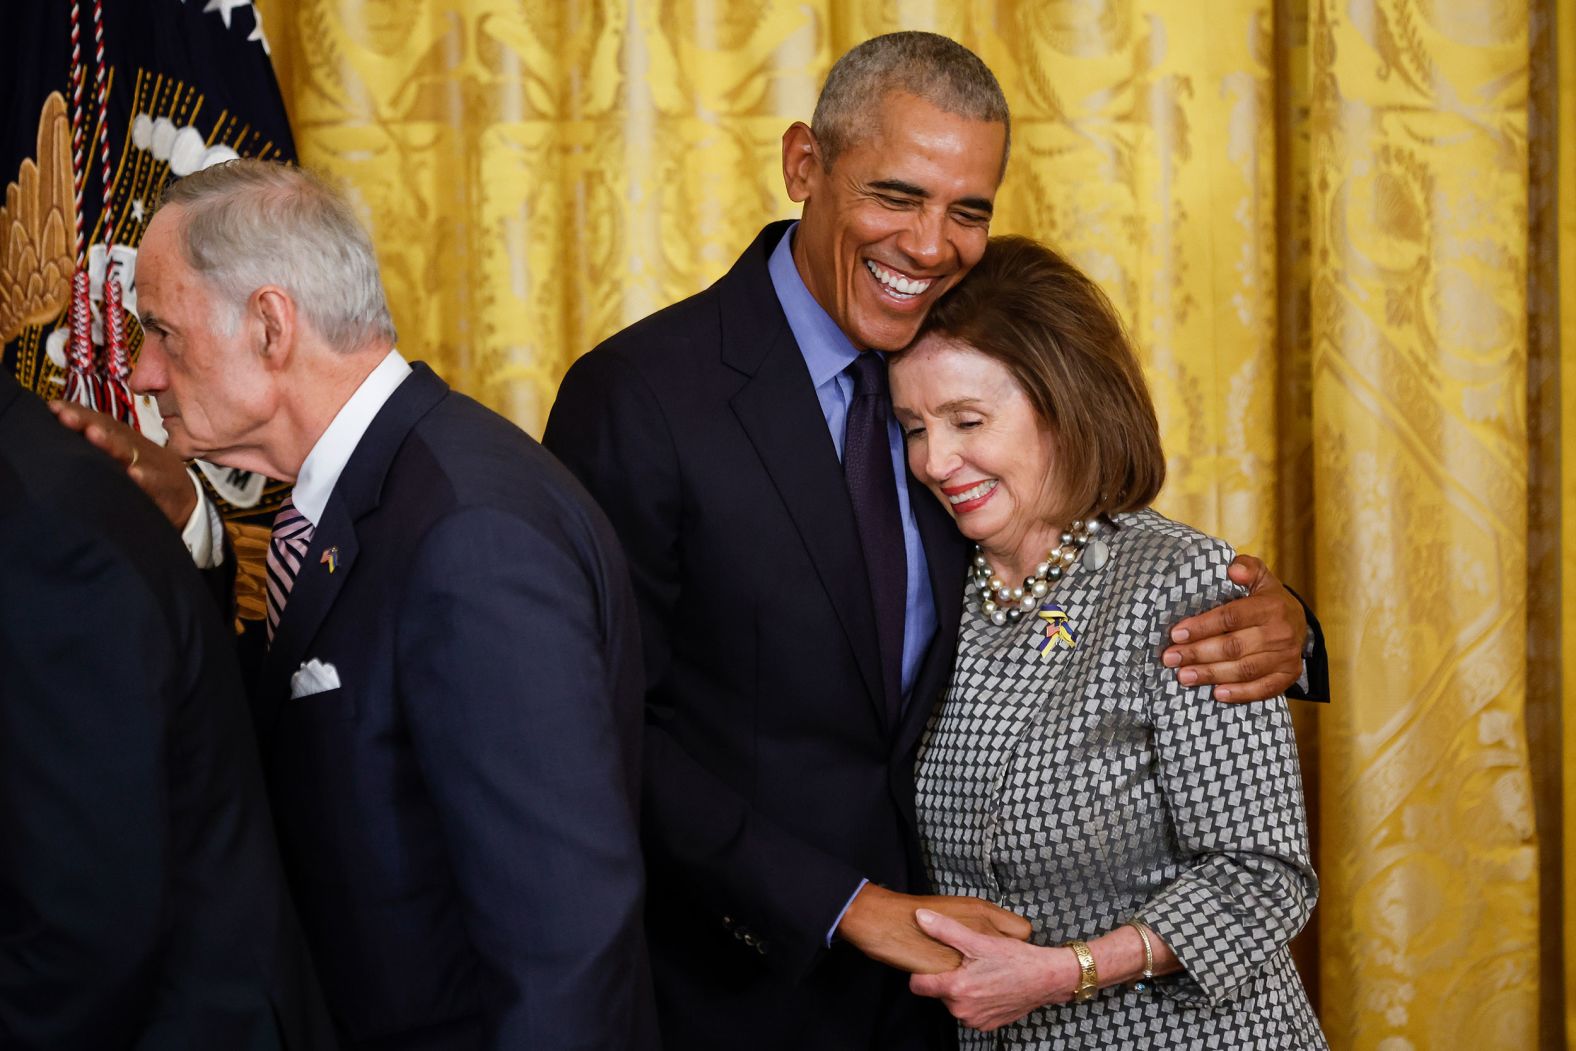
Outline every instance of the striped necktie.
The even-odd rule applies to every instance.
[[[294,506],[293,496],[287,498],[275,518],[266,555],[266,609],[268,642],[272,643],[287,599],[311,544],[315,526]]]

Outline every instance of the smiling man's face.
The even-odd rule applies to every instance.
[[[802,142],[812,142],[808,128],[796,124],[785,139],[785,175],[790,196],[805,206],[794,244],[795,263],[810,292],[859,349],[898,350],[912,342],[929,308],[979,260],[985,249],[1006,143],[1006,125],[957,116],[905,92],[891,92],[874,111],[872,127],[861,139],[847,144],[827,171],[816,156],[794,149],[796,133]]]

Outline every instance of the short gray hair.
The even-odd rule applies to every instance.
[[[186,262],[209,282],[224,302],[222,318],[231,329],[244,302],[260,287],[271,284],[283,287],[315,330],[335,349],[350,352],[379,337],[393,344],[396,334],[370,239],[344,198],[310,171],[280,163],[242,158],[214,165],[173,182],[164,193],[159,207],[176,206],[182,210],[181,239]]]
[[[946,112],[974,120],[1002,124],[1006,132],[1002,160],[1004,172],[1010,142],[1010,117],[1007,101],[993,73],[977,55],[948,37],[928,32],[906,31],[877,36],[851,49],[834,64],[823,87],[812,118],[812,130],[821,150],[824,165],[829,169],[838,154],[868,132],[872,110],[893,91],[907,92]]]

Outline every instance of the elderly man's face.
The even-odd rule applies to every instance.
[[[842,149],[828,172],[816,160],[788,173],[790,195],[806,204],[796,237],[795,259],[810,291],[858,348],[896,351],[911,342],[930,307],[976,263],[984,252],[1005,149],[1006,125],[960,117],[906,93],[893,92],[874,109],[869,134]]]
[[[226,332],[227,311],[204,280],[187,262],[180,244],[180,209],[167,208],[154,215],[138,253],[138,311],[145,338],[130,384],[134,391],[155,397],[169,438],[168,447],[182,457],[228,463],[238,453],[253,447],[259,429],[272,416],[271,381],[258,352],[259,331],[243,318]]]

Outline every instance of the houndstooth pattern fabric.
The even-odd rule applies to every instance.
[[[1065,607],[1078,643],[1039,654],[1030,647],[1046,625],[1036,618],[996,628],[981,616],[969,589],[952,685],[922,740],[917,772],[918,821],[936,891],[983,896],[1031,919],[1037,945],[1092,939],[1136,918],[1146,922],[1176,953],[1186,971],[1158,979],[1147,992],[1109,986],[1085,1004],[1050,1005],[991,1035],[960,1028],[961,1051],[1149,1047],[1219,1049],[1323,1048],[1327,1046],[1286,947],[1312,911],[1318,884],[1310,864],[1300,772],[1286,703],[1224,704],[1211,700],[1206,687],[1184,688],[1158,660],[1172,624],[1243,593],[1225,575],[1233,553],[1227,545],[1148,510],[1117,516],[1118,531],[1095,539],[1049,597]]]

